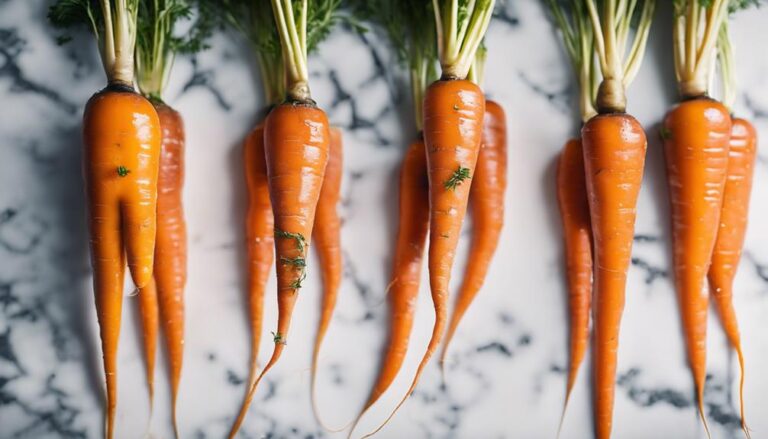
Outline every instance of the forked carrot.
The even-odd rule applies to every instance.
[[[700,2],[693,0],[681,1],[675,20],[676,29],[689,30],[675,32],[676,72],[682,101],[666,114],[661,133],[664,141],[667,175],[671,207],[674,275],[688,360],[692,373],[699,414],[709,437],[709,431],[704,410],[704,388],[706,376],[706,334],[708,299],[705,282],[710,265],[718,229],[728,166],[729,139],[732,125],[730,116],[724,105],[706,96],[711,63],[714,62],[715,46],[720,27],[727,14],[728,1],[716,0],[706,6],[703,21]],[[699,28],[704,25],[703,37],[699,37]]]
[[[316,390],[317,372],[321,347],[335,308],[342,279],[343,267],[340,230],[341,226],[341,219],[338,214],[337,208],[340,198],[340,193],[343,171],[343,152],[342,133],[339,128],[334,127],[330,128],[330,146],[328,162],[326,167],[325,176],[317,205],[313,234],[320,266],[323,286],[321,309],[312,356],[310,392],[313,412],[316,420],[328,430],[334,430],[324,426],[316,399]]]
[[[587,7],[595,38],[595,48],[603,77],[598,90],[595,107],[598,114],[587,121],[581,130],[586,182],[594,247],[593,349],[594,361],[594,403],[595,431],[597,439],[610,438],[612,428],[615,382],[620,324],[625,301],[625,289],[633,242],[637,200],[642,179],[647,145],[645,133],[637,120],[626,112],[625,90],[634,77],[642,59],[655,3],[651,0],[636,3],[606,0],[599,12],[596,0],[587,0]],[[637,27],[626,63],[621,58],[624,54],[618,50],[628,47],[629,29],[634,23]]]
[[[55,26],[66,27],[79,24],[88,24],[99,40],[102,59],[109,85],[88,100],[83,118],[84,156],[84,169],[96,309],[100,329],[106,385],[106,411],[105,436],[110,439],[114,436],[117,398],[117,352],[121,321],[124,270],[127,262],[134,284],[139,288],[145,287],[152,279],[156,222],[157,178],[161,136],[159,119],[151,103],[133,90],[134,73],[135,17],[132,13],[138,7],[137,0],[100,0],[97,7],[89,2],[73,2],[60,0],[51,7],[49,17]]]

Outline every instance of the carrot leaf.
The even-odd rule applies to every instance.
[[[297,249],[303,254],[305,250],[306,240],[304,236],[300,233],[287,232],[281,230],[275,229],[275,238],[284,238],[293,239],[296,243]]]
[[[136,40],[137,15],[139,7],[139,0],[58,0],[49,8],[48,18],[53,26],[62,29],[84,25],[88,26],[95,36],[99,45],[99,49],[105,72],[110,83],[119,83],[126,86],[131,86],[134,79],[134,51]],[[67,40],[60,37],[56,40],[61,41]]]
[[[544,0],[548,6],[555,23],[560,30],[564,46],[578,79],[579,89],[579,105],[582,121],[586,121],[596,114],[594,101],[596,91],[597,73],[595,67],[593,47],[594,47],[594,36],[589,17],[583,1],[555,0]]]
[[[127,176],[130,172],[131,171],[127,168],[123,166],[118,166],[117,168],[117,172],[118,176],[123,177]]]
[[[463,79],[467,77],[472,63],[490,22],[496,0],[433,0],[433,10],[435,17],[437,39],[438,55],[442,69],[443,77]]]
[[[176,53],[195,53],[208,48],[207,41],[212,32],[212,21],[208,15],[199,13],[189,29],[181,37],[173,32],[178,21],[188,21],[192,19],[195,12],[190,0],[139,0],[138,27],[137,35],[136,54],[137,81],[139,88],[144,95],[161,102],[161,95]]]
[[[281,257],[280,259],[283,264],[293,266],[295,267],[302,268],[306,267],[306,263],[305,258],[301,257],[292,257],[294,258],[286,257]]]

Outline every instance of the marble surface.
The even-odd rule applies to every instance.
[[[45,25],[45,0],[0,0],[0,438],[99,438],[102,430],[102,374],[91,286],[81,177],[81,113],[89,96],[104,85],[104,78],[92,39],[84,34],[62,49],[56,46],[57,33]],[[446,388],[442,386],[436,365],[429,368],[413,397],[379,438],[554,438],[563,400],[566,353],[566,322],[559,221],[554,196],[554,158],[567,137],[576,133],[571,72],[539,1],[510,0],[490,27],[486,92],[507,108],[510,156],[507,225],[484,292],[477,299],[453,345]],[[185,116],[188,135],[186,201],[190,243],[186,351],[179,410],[182,438],[221,438],[233,419],[244,392],[248,337],[243,300],[243,220],[245,198],[239,147],[262,102],[255,71],[244,45],[232,36],[218,35],[212,49],[192,59],[178,58],[165,96]],[[345,168],[342,205],[345,276],[338,307],[323,354],[319,388],[323,414],[331,425],[344,425],[362,404],[374,375],[387,328],[385,291],[396,215],[396,171],[406,143],[414,135],[406,81],[398,71],[389,68],[393,57],[379,38],[338,28],[310,61],[314,96],[345,134]],[[657,124],[675,96],[670,55],[670,15],[664,11],[653,28],[647,60],[629,94],[629,109],[648,128],[650,141],[621,337],[614,434],[615,438],[705,438],[692,403],[692,386],[685,360],[674,293],[671,285],[667,199]],[[314,263],[297,307],[288,351],[258,393],[242,433],[243,438],[333,438],[345,436],[322,432],[311,416],[308,394],[310,347],[318,314],[318,272]],[[768,437],[768,330],[768,228],[768,156],[761,151],[756,171],[753,208],[744,259],[736,283],[736,298],[748,367],[746,405],[755,437]],[[150,422],[136,322],[136,298],[127,295],[120,349],[118,438],[170,438],[166,368],[160,360],[154,415]],[[753,119],[764,139],[768,136],[768,53],[760,42],[768,41],[768,8],[736,17],[733,29],[741,94],[736,113]],[[728,352],[718,321],[710,318],[706,410],[715,438],[740,437],[736,406],[736,359]],[[427,290],[422,288],[410,352],[400,378],[360,426],[363,433],[384,417],[404,389],[429,335],[433,317]],[[562,438],[585,438],[591,435],[588,363],[584,365],[565,423]],[[275,302],[268,296],[265,332],[275,324]],[[459,250],[457,278],[467,249],[466,235]],[[260,358],[266,358],[272,346],[264,342]]]

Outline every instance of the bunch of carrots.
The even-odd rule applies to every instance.
[[[557,192],[564,230],[570,323],[570,350],[565,403],[566,407],[589,340],[590,310],[593,322],[595,429],[597,438],[610,438],[619,325],[624,301],[624,289],[633,236],[636,201],[642,175],[646,140],[641,126],[625,112],[625,89],[637,71],[643,54],[655,2],[626,2],[606,1],[600,6],[594,0],[574,1],[567,9],[562,1],[546,1],[560,30],[580,86],[580,106],[583,125],[581,138],[568,141],[558,163]],[[755,131],[748,121],[731,118],[728,111],[734,101],[734,76],[726,26],[727,14],[746,7],[755,2],[679,0],[674,2],[674,56],[681,101],[666,117],[660,133],[664,141],[671,203],[675,279],[690,366],[693,374],[699,413],[709,436],[703,405],[706,355],[707,280],[728,339],[737,352],[741,370],[740,403],[744,433],[749,436],[743,412],[744,363],[732,299],[732,286],[743,245],[755,155]],[[718,53],[724,86],[725,105],[708,96]],[[625,45],[632,25],[636,26],[633,45]],[[595,73],[595,55],[599,63],[601,79]],[[622,49],[627,49],[627,61],[621,64]]]
[[[62,28],[85,24],[97,38],[108,85],[89,100],[84,113],[84,168],[96,308],[100,328],[106,384],[106,438],[114,438],[117,397],[117,355],[126,264],[138,294],[151,411],[159,327],[165,332],[174,433],[179,438],[176,411],[183,359],[187,243],[183,204],[185,138],[182,116],[162,99],[175,55],[203,51],[214,24],[234,29],[251,44],[262,82],[263,108],[242,147],[249,206],[244,220],[248,278],[246,297],[251,335],[247,392],[228,437],[236,437],[263,377],[276,365],[287,344],[292,315],[306,276],[310,243],[316,243],[323,290],[319,322],[311,356],[310,398],[316,419],[326,430],[315,397],[321,350],[339,295],[342,280],[341,221],[338,211],[343,170],[342,131],[333,127],[310,93],[309,56],[343,17],[340,0],[57,0],[50,10],[51,23]],[[435,319],[431,336],[406,393],[388,417],[366,438],[381,430],[407,400],[441,343],[440,366],[442,370],[460,323],[484,282],[503,229],[507,166],[506,121],[503,109],[480,89],[487,52],[483,42],[494,8],[495,0],[374,0],[354,3],[351,14],[384,30],[399,62],[409,73],[415,128],[400,169],[399,223],[389,287],[390,331],[378,375],[360,412],[350,425],[349,437],[367,412],[391,386],[404,362],[412,330],[425,248]],[[558,161],[557,198],[563,224],[570,324],[568,373],[561,424],[592,334],[595,436],[604,439],[611,436],[619,333],[647,143],[642,125],[627,112],[626,92],[642,64],[656,0],[545,0],[561,34],[579,85],[580,135],[567,141]],[[731,115],[736,95],[732,52],[727,29],[728,15],[756,3],[752,0],[674,0],[674,57],[680,102],[667,113],[662,128],[671,206],[675,285],[699,414],[709,435],[704,408],[707,312],[710,292],[730,343],[736,351],[740,367],[740,408],[743,432],[750,437],[744,414],[744,360],[732,298],[734,280],[744,240],[757,141],[753,125]],[[276,272],[278,316],[271,358],[259,369],[266,287],[273,265]],[[472,220],[470,255],[450,319],[448,295],[455,254],[468,206]],[[722,102],[711,97],[717,65],[722,81]],[[192,21],[192,27],[183,38],[174,33],[179,21]]]

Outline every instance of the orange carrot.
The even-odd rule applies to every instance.
[[[595,43],[593,49],[599,59],[602,78],[596,95],[594,107],[598,114],[586,121],[581,132],[586,185],[593,242],[593,357],[594,373],[593,386],[595,433],[597,439],[609,439],[612,428],[618,346],[621,319],[624,306],[627,275],[631,259],[637,200],[643,175],[647,145],[646,136],[639,122],[626,112],[626,88],[634,79],[642,60],[655,5],[654,1],[607,3],[598,12],[595,0],[588,0],[586,10],[581,10],[579,20],[589,18]],[[637,27],[631,40],[629,28],[633,23]]]
[[[147,382],[150,406],[150,413],[152,412],[154,391],[154,371],[156,359],[158,331],[159,325],[159,309],[156,282],[152,278],[146,287],[140,289],[138,293],[139,305],[139,309],[145,361],[145,371],[147,378]]]
[[[342,133],[340,129],[333,127],[330,131],[330,147],[328,161],[317,206],[313,235],[315,242],[321,270],[323,286],[323,294],[319,322],[312,356],[311,377],[310,389],[313,413],[318,422],[323,426],[316,400],[316,386],[317,370],[321,346],[331,320],[336,303],[343,273],[342,251],[340,239],[341,220],[337,211],[340,196],[341,182],[343,173],[342,164],[343,160]]]
[[[152,278],[156,221],[155,213],[158,164],[161,134],[157,113],[149,102],[128,86],[114,84],[93,96],[86,107],[84,118],[84,169],[88,206],[91,251],[97,312],[100,328],[107,387],[107,414],[106,437],[113,438],[117,397],[117,347],[120,330],[124,271],[126,256],[134,283],[139,288],[146,286]]]
[[[183,359],[184,337],[184,292],[187,275],[187,240],[182,199],[182,194],[184,179],[184,155],[185,137],[182,117],[176,110],[161,102],[156,102],[155,107],[157,111],[162,129],[162,146],[159,171],[157,209],[157,235],[155,251],[154,276],[168,355],[171,391],[172,419],[177,438],[176,406]]]
[[[571,139],[565,146],[558,162],[557,181],[557,195],[563,224],[569,305],[570,358],[568,368],[565,403],[566,407],[581,364],[586,352],[589,336],[589,318],[592,296],[592,236],[585,178],[584,157],[580,139]]]
[[[636,119],[625,113],[595,115],[582,129],[582,137],[586,180],[594,242],[594,332],[595,406],[596,434],[599,439],[608,438],[611,430],[620,321],[623,310],[627,272],[630,263],[636,213],[635,208],[642,178],[647,144],[645,133]]]
[[[504,197],[506,186],[507,152],[506,122],[503,108],[497,102],[486,100],[481,149],[479,154],[470,192],[470,205],[472,217],[472,241],[464,277],[448,328],[440,360],[441,367],[445,360],[451,340],[463,316],[482,287],[492,258],[498,244],[503,224],[504,208]]]
[[[744,387],[744,363],[737,320],[732,301],[733,295],[733,283],[740,260],[747,226],[750,196],[756,156],[757,133],[755,129],[749,121],[735,117],[732,121],[732,128],[729,145],[727,176],[724,190],[720,221],[708,276],[711,293],[725,333],[731,345],[737,353],[741,372],[739,387],[740,391],[739,400],[743,426],[746,432],[743,395]]]
[[[403,161],[400,173],[399,206],[399,229],[397,235],[389,294],[390,306],[390,333],[378,376],[366,403],[353,424],[353,429],[368,410],[390,386],[399,372],[407,352],[420,282],[423,255],[429,224],[429,212],[427,208],[429,201],[428,180],[426,164],[426,152],[423,140],[419,139],[412,143]]]
[[[265,288],[274,259],[274,219],[268,188],[266,161],[264,149],[264,123],[259,123],[246,138],[244,149],[244,161],[249,200],[246,223],[246,237],[248,253],[248,300],[250,313],[251,345],[251,351],[249,363],[249,384],[253,383],[257,377],[256,372],[258,354],[261,337],[263,317],[263,305]]]
[[[306,256],[312,233],[317,202],[319,198],[329,153],[330,136],[327,118],[324,112],[312,104],[287,102],[274,108],[267,117],[265,125],[265,144],[269,191],[275,217],[275,253],[277,257],[278,316],[277,331],[273,333],[275,346],[272,356],[251,387],[229,436],[234,437],[242,422],[260,381],[279,359],[286,344],[291,317],[300,288],[305,276]]]
[[[663,132],[671,205],[674,271],[688,358],[693,375],[700,416],[706,425],[703,410],[703,396],[706,373],[706,331],[708,299],[705,287],[705,278],[709,269],[719,225],[719,221],[728,166],[728,147],[731,128],[731,120],[727,110],[721,103],[705,97],[683,101],[670,111],[665,118]]]

